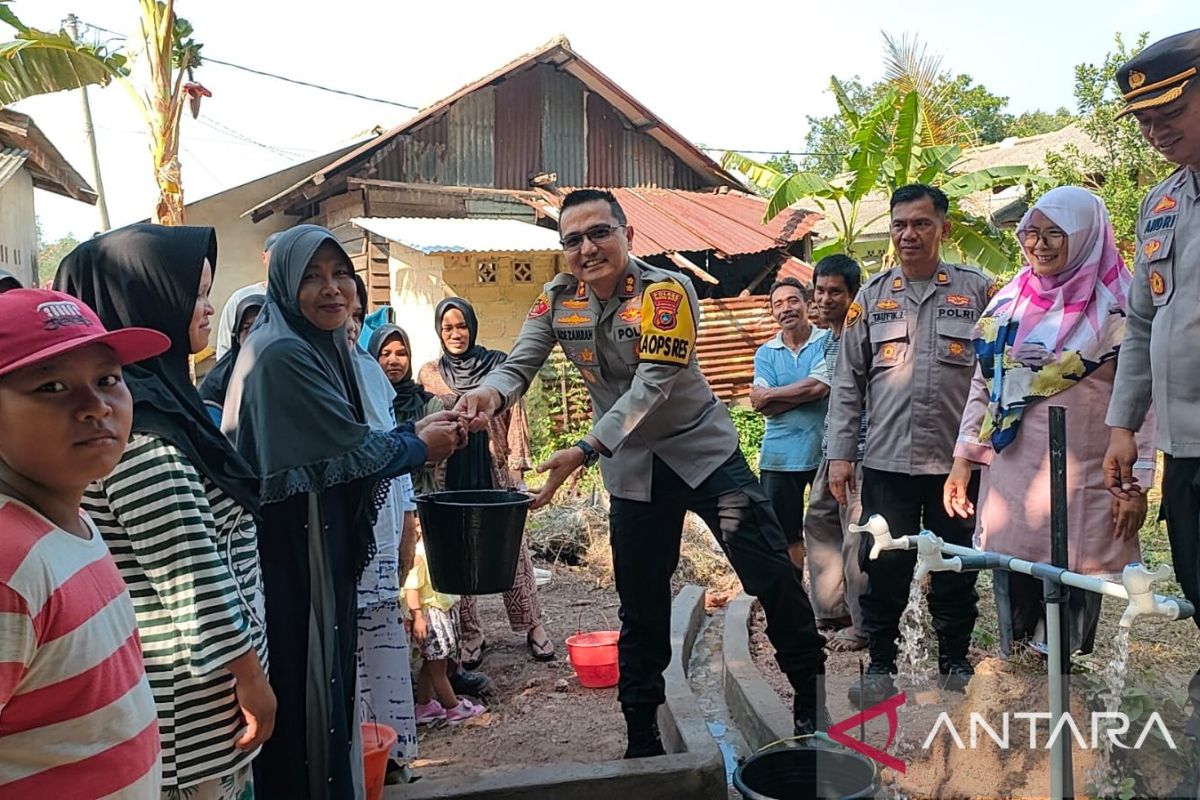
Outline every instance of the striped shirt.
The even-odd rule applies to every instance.
[[[142,663],[135,618],[128,593],[102,539],[95,530],[87,541],[57,527],[21,503],[0,494],[0,798],[52,798],[59,800],[105,797],[156,800],[160,797],[159,740],[152,695]]]
[[[225,665],[254,647],[265,669],[267,660],[262,589],[254,521],[236,502],[200,475],[177,448],[156,436],[135,434],[114,473],[89,488],[83,502],[107,543],[133,598],[146,666],[157,707],[162,741],[164,788],[184,788],[233,773],[248,764],[257,751],[240,751],[234,746],[245,724],[234,692],[235,680]]]
[[[841,336],[835,336],[831,330],[825,340],[824,357],[828,375],[831,382],[834,374],[840,350]],[[856,460],[861,461],[864,455],[867,430],[867,416],[865,408],[860,417],[860,428]],[[828,438],[829,416],[825,417],[822,450],[823,455],[827,455],[826,451]]]

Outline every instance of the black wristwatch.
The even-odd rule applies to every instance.
[[[598,462],[600,455],[586,440],[582,439],[574,443],[574,447],[580,448],[584,455],[584,467],[592,467]]]

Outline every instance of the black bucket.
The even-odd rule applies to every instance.
[[[734,786],[746,800],[810,800],[814,798],[870,798],[876,795],[878,773],[874,762],[853,752],[807,747],[785,747],[756,753],[738,767],[733,778]]]
[[[471,595],[500,593],[512,588],[521,551],[525,521],[532,498],[527,494],[502,490],[441,491],[419,496],[415,500],[417,506],[432,585],[437,591],[450,594]]]

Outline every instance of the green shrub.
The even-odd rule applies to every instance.
[[[765,429],[765,419],[760,413],[748,407],[735,405],[729,408],[733,423],[738,433],[740,449],[753,470],[757,473],[760,453]]]

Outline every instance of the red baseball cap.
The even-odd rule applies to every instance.
[[[76,298],[60,292],[38,289],[17,289],[0,294],[0,376],[92,344],[103,344],[111,348],[123,365],[160,355],[170,348],[170,339],[160,332],[145,328],[126,328],[110,332],[106,330],[92,309]]]

